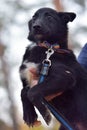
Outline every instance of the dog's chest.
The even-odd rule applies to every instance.
[[[22,64],[20,68],[20,75],[21,79],[26,79],[29,86],[30,87],[32,87],[38,83],[39,74],[41,63],[42,65],[43,60],[45,57],[45,52],[43,47],[42,49],[39,47],[33,47],[33,48],[27,51],[27,53],[25,52],[26,57],[24,59]]]
[[[26,79],[29,86],[30,87],[32,87],[38,83],[39,75],[43,61],[46,59],[46,53],[47,49],[45,48],[37,47],[32,48],[34,49],[29,50],[29,53],[27,53],[26,58],[24,58],[23,62],[20,68],[20,75],[21,79]],[[54,68],[53,65],[57,62],[54,63],[55,60],[52,59],[54,58],[50,59],[52,60],[52,67],[50,68]],[[54,55],[55,58],[54,59],[56,59],[56,56]],[[24,69],[23,67],[24,65]]]
[[[38,82],[38,77],[39,79],[38,72],[38,66],[40,65],[33,62],[28,62],[24,61],[22,65],[23,66],[25,66],[24,69],[20,69],[20,76],[22,79],[26,79],[27,82],[30,88],[37,84]]]

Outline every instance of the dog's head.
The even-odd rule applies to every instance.
[[[48,8],[42,8],[37,11],[36,12],[30,21],[29,22],[28,24],[29,28],[29,32],[30,30],[29,34],[28,39],[37,43],[38,42],[40,42],[47,41],[51,43],[57,42],[61,43],[59,42],[63,43],[67,38],[67,24],[68,22],[72,22],[75,19],[76,15],[76,14],[69,12],[71,13],[65,12],[58,12],[52,9]]]

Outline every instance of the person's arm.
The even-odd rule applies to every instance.
[[[82,66],[83,67],[87,70],[87,42],[84,47],[82,49],[79,55],[77,61],[78,59],[78,61]]]

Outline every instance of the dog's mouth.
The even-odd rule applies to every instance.
[[[36,26],[36,27],[32,29],[32,32],[35,37],[38,38],[46,37],[47,34],[48,36],[48,30],[47,29],[43,29],[45,28],[43,27]]]
[[[35,39],[40,41],[41,40],[46,39],[46,37],[48,33],[46,31],[40,30],[33,30],[33,35]]]
[[[43,34],[36,34],[35,37],[37,39],[42,39],[43,38]]]
[[[28,38],[29,40],[37,42],[40,41],[38,42],[46,41],[50,36],[49,30],[41,29],[43,28],[38,29],[34,29],[34,27],[29,33]]]

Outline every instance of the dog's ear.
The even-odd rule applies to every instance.
[[[60,17],[64,22],[65,23],[71,22],[75,19],[76,15],[75,13],[69,12],[60,12],[59,11],[58,16],[60,16]]]

